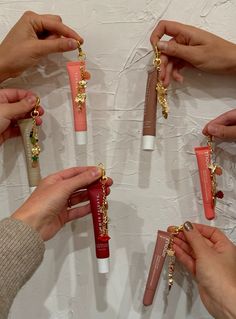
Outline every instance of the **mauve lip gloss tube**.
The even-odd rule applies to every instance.
[[[212,189],[212,183],[210,171],[209,167],[210,161],[211,152],[209,146],[204,146],[206,147],[196,147],[195,150],[196,155],[197,159],[199,174],[201,187],[202,197],[205,215],[206,219],[211,220],[215,218],[215,214],[213,198]]]
[[[164,231],[158,230],[157,235],[157,239],[154,251],[150,268],[146,286],[143,299],[143,303],[146,307],[152,304],[156,290],[159,280],[163,267],[165,260],[168,247],[171,235],[170,234],[170,233]]]
[[[156,123],[157,101],[157,94],[156,87],[158,79],[158,73],[156,68],[151,69],[153,70],[148,71],[148,75],[146,87],[145,103],[144,108],[143,130],[142,145],[143,150],[151,151],[154,150],[154,146],[156,134]]]

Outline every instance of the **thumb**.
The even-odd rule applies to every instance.
[[[64,52],[70,51],[74,50],[78,48],[78,43],[75,39],[69,38],[56,38],[58,39],[40,40],[37,42],[37,46],[35,48],[38,56],[43,56],[47,55],[51,53]]]
[[[209,248],[204,240],[203,236],[201,234],[198,230],[193,224],[188,221],[184,223],[184,234],[188,243],[191,247],[197,259],[198,258],[202,256],[209,252]]]
[[[208,134],[209,135],[222,139],[236,139],[236,126],[228,126],[217,124],[209,124],[206,129]]]
[[[14,103],[5,103],[0,105],[0,112],[1,116],[9,119],[10,120],[11,120],[18,116],[23,115],[26,113],[30,112],[35,105],[36,101],[36,97],[32,95],[30,95],[19,101]]]
[[[157,44],[158,49],[164,54],[184,60],[188,62],[193,54],[192,49],[192,47],[180,44],[175,41],[159,41]]]

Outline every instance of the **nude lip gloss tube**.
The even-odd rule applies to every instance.
[[[87,189],[90,202],[92,217],[93,221],[94,235],[95,240],[96,254],[98,265],[98,273],[109,273],[109,244],[108,242],[110,238],[107,233],[104,233],[104,226],[108,221],[108,217],[104,215],[101,208],[104,203],[104,195],[103,186],[101,179],[90,185]]]
[[[151,305],[153,301],[155,293],[159,280],[163,267],[171,235],[167,232],[159,230],[158,229],[157,235],[157,239],[154,251],[150,268],[146,286],[143,299],[143,303],[146,307],[147,306]]]
[[[146,88],[145,103],[144,110],[143,131],[143,139],[142,137],[143,150],[147,150],[151,151],[154,150],[154,146],[156,134],[156,123],[157,101],[157,94],[156,87],[158,80],[158,74],[156,69],[154,68],[148,72],[148,75]]]
[[[25,154],[26,160],[27,169],[29,185],[30,187],[30,192],[33,192],[36,187],[39,183],[41,179],[40,170],[40,166],[39,164],[35,167],[32,166],[32,155],[31,151],[32,147],[30,139],[30,134],[32,127],[32,119],[23,119],[17,121],[18,124],[21,132]]]
[[[81,60],[81,61],[72,62],[68,62],[67,65],[67,69],[69,76],[71,92],[73,109],[74,121],[74,125],[76,137],[76,144],[79,145],[83,145],[87,143],[87,125],[86,108],[86,104],[85,85],[83,89],[82,87],[81,96],[82,101],[79,106],[77,101],[76,103],[76,99],[78,95],[78,86],[81,81],[83,81],[82,76],[82,72],[86,73],[85,68],[85,61]]]
[[[211,157],[209,145],[204,147],[196,147],[195,150],[196,155],[197,159],[199,173],[201,188],[205,217],[209,220],[211,220],[215,218],[214,204],[212,190],[212,183],[211,176],[209,168],[210,162],[210,155]]]

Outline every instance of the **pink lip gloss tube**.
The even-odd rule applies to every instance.
[[[110,237],[106,234],[102,234],[102,229],[104,221],[104,217],[102,213],[101,206],[102,208],[104,198],[103,197],[102,181],[98,180],[87,188],[90,202],[92,216],[93,220],[94,234],[96,251],[96,255],[98,264],[98,273],[109,273],[109,255],[110,257],[109,248],[109,241]]]
[[[82,79],[82,72],[87,73],[85,70],[85,61],[80,61],[72,62],[68,62],[67,65],[67,69],[69,76],[71,92],[73,109],[74,121],[74,125],[76,137],[76,144],[79,145],[83,145],[87,143],[87,128],[86,105],[86,99],[79,106],[77,102],[76,103],[76,99],[78,92],[78,87],[79,83]],[[85,94],[85,89],[86,88],[82,89],[82,94]]]
[[[195,150],[198,165],[199,173],[201,188],[205,217],[209,220],[211,220],[215,218],[215,214],[213,198],[212,189],[212,183],[211,176],[209,168],[210,162],[210,155],[211,157],[209,145],[204,147],[196,147]]]
[[[157,237],[157,239],[154,251],[150,268],[146,286],[143,299],[143,305],[148,306],[152,304],[160,277],[163,267],[165,260],[168,247],[170,239],[170,233],[163,231],[158,230]]]

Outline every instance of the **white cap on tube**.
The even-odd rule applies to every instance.
[[[155,138],[155,136],[149,135],[144,135],[142,139],[142,146],[143,150],[152,151],[154,150]]]
[[[87,131],[83,131],[79,132],[77,131],[75,132],[76,136],[76,144],[79,145],[83,145],[87,144]]]
[[[109,271],[109,258],[97,258],[98,266],[98,272],[101,273],[108,273]]]
[[[38,186],[33,186],[31,187],[30,188],[30,194],[34,193],[33,192],[37,187]]]

